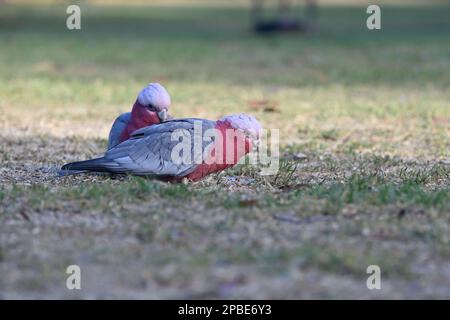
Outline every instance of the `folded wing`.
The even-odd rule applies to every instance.
[[[207,129],[214,128],[215,122],[202,119],[188,118],[168,121],[160,124],[140,129],[134,132],[129,139],[123,142],[106,152],[104,157],[96,159],[73,163],[64,166],[62,170],[80,170],[119,173],[131,173],[136,175],[157,176],[174,176],[178,177],[186,175],[195,170],[203,158],[204,150],[213,142],[203,139],[203,134]],[[173,138],[173,133],[178,130],[182,130],[183,134],[189,134],[191,143],[189,150],[191,154],[190,161],[178,163],[172,158],[172,149],[181,142]],[[196,139],[201,142],[201,148],[195,149],[193,144]],[[193,130],[197,120],[202,130]]]
[[[108,146],[107,148],[108,150],[112,148],[120,143],[120,136],[128,124],[130,120],[131,116],[131,112],[129,112],[121,114],[119,117],[117,117],[113,124],[109,134],[108,142]]]

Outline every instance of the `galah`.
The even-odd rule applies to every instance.
[[[109,134],[108,145],[108,150],[128,139],[133,132],[141,128],[149,126],[154,124],[158,124],[167,119],[168,115],[167,113],[170,105],[170,96],[164,87],[158,83],[150,83],[140,91],[131,111],[120,115],[114,122]]]
[[[64,165],[61,169],[61,175],[86,171],[95,172],[106,172],[118,174],[129,174],[154,177],[169,180],[181,181],[184,177],[192,181],[196,181],[212,173],[221,171],[237,164],[240,159],[254,149],[258,142],[261,134],[262,126],[254,117],[244,114],[226,116],[216,121],[193,118],[171,120],[135,131],[129,139],[107,151],[103,157]]]

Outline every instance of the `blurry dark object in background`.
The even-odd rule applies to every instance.
[[[299,9],[293,8],[292,0],[278,0],[278,8],[276,18],[266,19],[263,17],[264,13],[264,7],[263,9],[264,0],[252,0],[253,4],[252,8],[253,16],[253,28],[255,32],[260,33],[291,32],[307,32],[316,30],[315,26],[317,17],[317,5],[316,0],[305,0],[304,14],[303,18],[296,16],[293,12]]]

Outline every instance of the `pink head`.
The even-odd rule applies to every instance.
[[[157,83],[151,83],[142,89],[138,96],[136,101],[133,106],[131,113],[131,118],[126,127],[120,135],[120,142],[127,140],[134,131],[144,127],[160,123],[164,121],[168,118],[168,110],[170,103],[170,97],[164,87]]]
[[[259,140],[262,130],[262,126],[256,118],[250,115],[242,113],[241,114],[229,115],[224,117],[219,120],[220,123],[227,123],[231,127],[237,130],[241,131],[252,140],[255,141]]]
[[[151,112],[156,113],[160,120],[162,121],[166,120],[169,107],[171,103],[170,97],[168,93],[164,87],[158,83],[149,83],[146,87],[142,89],[137,98],[137,101],[140,107],[144,108],[146,112]],[[141,109],[139,113],[145,113]]]

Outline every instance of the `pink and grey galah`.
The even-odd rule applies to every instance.
[[[154,124],[158,124],[164,121],[168,118],[168,110],[171,102],[169,94],[163,86],[158,83],[150,83],[140,91],[131,111],[120,115],[114,122],[109,134],[108,145],[107,149],[110,149],[129,138],[133,132],[144,127],[150,126]]]
[[[129,139],[108,150],[103,157],[89,160],[66,164],[61,169],[61,175],[84,172],[105,172],[117,174],[129,174],[154,177],[169,181],[179,181],[185,178],[192,181],[196,181],[212,173],[219,172],[233,166],[238,163],[240,159],[253,150],[258,143],[262,130],[261,124],[252,116],[244,114],[239,114],[224,117],[216,121],[193,118],[177,119],[142,128],[132,133]]]

